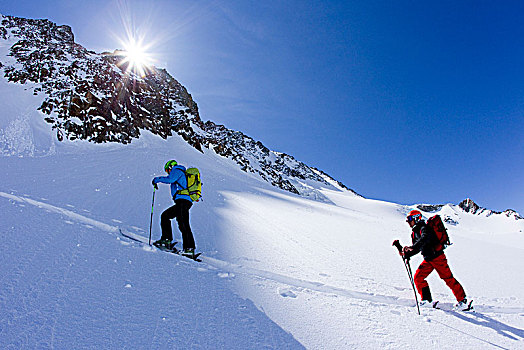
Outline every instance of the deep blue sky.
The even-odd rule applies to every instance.
[[[310,165],[320,168],[364,196],[406,204],[458,202],[469,196],[480,205],[496,210],[512,208],[524,215],[524,1],[291,1],[201,1],[197,0],[167,1],[91,1],[52,0],[46,1],[0,0],[0,13],[30,18],[47,18],[57,23],[71,25],[78,43],[98,52],[122,47],[116,38],[124,34],[124,21],[154,45],[150,49],[158,66],[164,67],[190,91],[200,108],[201,117],[244,132],[274,150],[285,152]]]

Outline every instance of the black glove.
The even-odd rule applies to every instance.
[[[409,260],[410,257],[414,255],[414,251],[412,247],[408,246],[405,246],[403,249],[401,254],[404,258]]]
[[[152,184],[155,189],[158,189],[158,186],[155,182],[155,177],[152,181]]]

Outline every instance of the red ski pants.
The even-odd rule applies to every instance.
[[[436,270],[439,276],[447,285],[452,291],[457,301],[462,301],[465,297],[465,293],[463,288],[459,282],[454,278],[448,264],[445,254],[443,254],[430,261],[424,260],[420,265],[414,275],[414,282],[419,293],[422,297],[422,289],[429,286],[426,279],[433,270]]]

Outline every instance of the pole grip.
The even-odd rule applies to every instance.
[[[153,191],[152,202],[152,206],[151,213],[153,213],[154,204],[154,200],[156,189],[155,187]]]
[[[402,252],[402,247],[399,242],[399,240],[395,240],[394,242],[393,240],[392,246],[394,246],[398,249],[399,253]]]

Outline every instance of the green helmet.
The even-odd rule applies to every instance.
[[[167,173],[171,168],[172,168],[177,165],[177,162],[174,160],[170,160],[165,164],[164,168]]]

